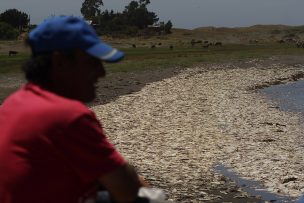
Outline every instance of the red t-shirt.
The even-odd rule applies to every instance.
[[[90,186],[99,177],[113,171],[127,162],[124,159],[109,142],[105,136],[102,129],[93,112],[88,109],[85,105],[77,101],[61,97],[45,90],[34,84],[27,84],[8,98],[4,102],[0,107],[0,203],[78,203],[85,195]]]

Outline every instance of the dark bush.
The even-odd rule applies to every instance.
[[[28,25],[28,24],[30,21],[29,15],[28,15],[25,13],[16,9],[9,9],[4,12],[0,14],[0,21],[9,24],[15,28],[20,29],[26,28]]]
[[[6,23],[2,22],[0,22],[0,39],[2,40],[17,39],[18,35],[18,30],[14,28],[10,25]]]

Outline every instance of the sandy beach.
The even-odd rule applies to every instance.
[[[304,191],[303,154],[304,150],[303,131],[299,115],[281,111],[274,102],[266,98],[258,89],[275,84],[292,82],[303,77],[304,69],[302,63],[283,63],[276,59],[252,60],[240,63],[210,64],[203,64],[192,68],[176,71],[170,77],[144,85],[141,89],[118,97],[109,102],[91,107],[101,121],[108,136],[125,157],[156,187],[163,188],[172,200],[180,202],[202,202],[215,201],[222,197],[211,193],[212,188],[223,188],[223,193],[231,191],[231,187],[225,187],[226,178],[214,172],[214,166],[219,163],[231,168],[241,176],[253,180],[260,181],[269,191],[293,197],[299,197]]]

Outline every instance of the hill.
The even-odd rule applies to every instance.
[[[172,37],[177,38],[190,39],[199,39],[209,41],[220,41],[226,43],[238,44],[242,44],[256,41],[261,42],[276,42],[281,40],[292,39],[299,41],[304,40],[304,26],[298,26],[276,25],[255,25],[248,27],[237,27],[233,28],[221,27],[202,27],[191,30],[181,29],[173,29]]]
[[[256,25],[248,27],[237,27],[233,28],[221,27],[202,27],[190,30],[188,29],[172,28],[172,34],[166,35],[153,36],[123,37],[115,38],[108,36],[103,36],[104,40],[123,48],[130,48],[133,44],[139,47],[149,47],[160,44],[163,46],[167,46],[171,45],[178,46],[189,46],[191,41],[192,40],[205,42],[206,41],[213,43],[216,42],[221,42],[224,44],[259,44],[284,42],[289,43],[294,43],[298,41],[304,41],[304,26],[270,25]]]

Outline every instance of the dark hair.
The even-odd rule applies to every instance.
[[[23,64],[22,69],[24,71],[26,79],[30,82],[36,83],[39,84],[48,84],[50,81],[50,73],[52,65],[52,58],[51,60],[52,55],[50,54],[42,54],[44,55],[33,56],[26,62]]]
[[[24,71],[26,79],[30,82],[31,82],[42,85],[48,84],[50,81],[50,74],[52,67],[52,53],[54,52],[40,53],[35,53],[32,48],[30,41],[28,39],[24,42],[31,47],[32,53],[31,58],[23,64],[22,69]],[[67,58],[71,59],[75,59],[75,50],[61,50],[60,52],[64,54]]]

